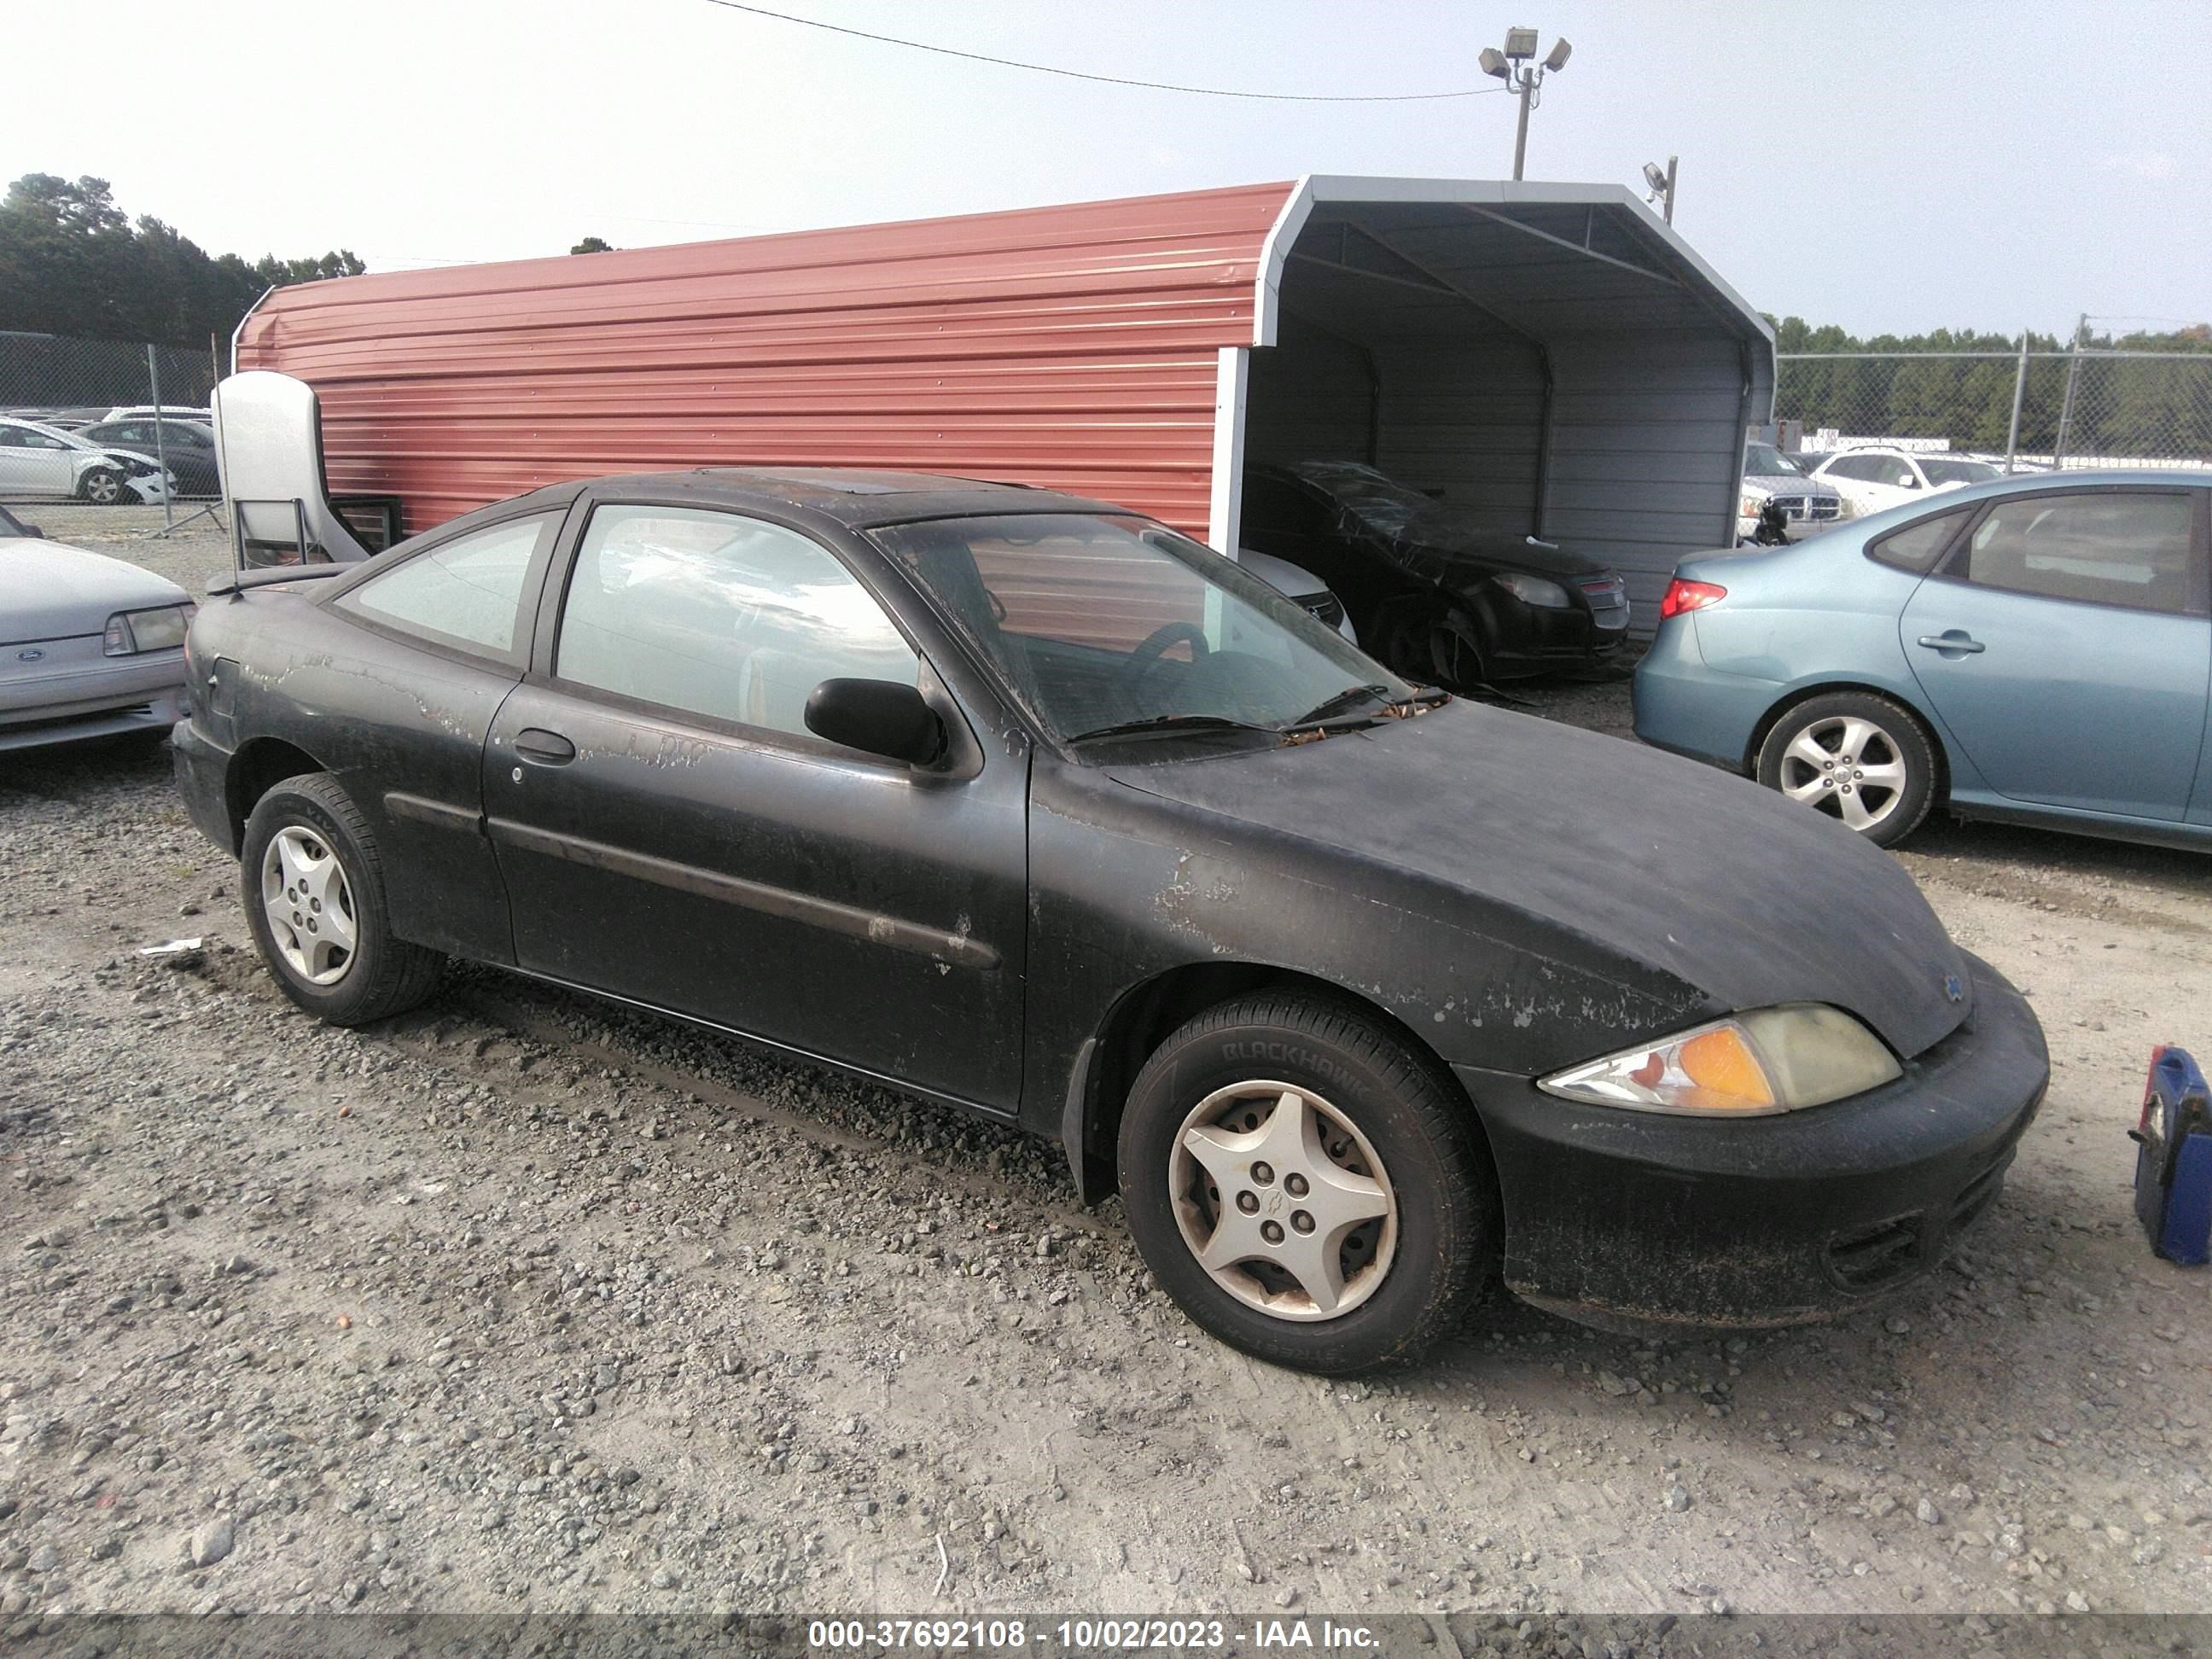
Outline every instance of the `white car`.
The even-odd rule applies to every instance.
[[[59,428],[21,419],[0,419],[0,501],[30,497],[84,501],[96,505],[161,504],[174,484],[173,474],[165,474],[153,459],[132,451],[103,447]]]
[[[1832,489],[1843,498],[1848,517],[1862,517],[1926,498],[1932,494],[1989,482],[2003,476],[2001,467],[1967,456],[1872,446],[1840,452],[1824,461],[1811,474],[1814,480]]]
[[[0,507],[0,751],[129,732],[165,734],[183,714],[185,633],[196,607],[178,585],[123,561],[49,540]]]
[[[210,409],[205,406],[149,405],[113,406],[100,419],[104,422],[160,418],[175,419],[211,423],[212,416]]]

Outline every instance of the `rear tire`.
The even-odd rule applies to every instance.
[[[1921,824],[1934,804],[1938,767],[1934,740],[1917,716],[1902,703],[1876,693],[1846,691],[1817,696],[1791,708],[1774,724],[1760,747],[1756,772],[1759,783],[1838,819],[1879,846],[1895,846]]]
[[[1161,1285],[1194,1322],[1225,1343],[1274,1364],[1334,1376],[1410,1364],[1456,1322],[1497,1272],[1502,1224],[1494,1174],[1468,1105],[1432,1061],[1349,1000],[1304,993],[1258,993],[1213,1008],[1177,1030],[1152,1054],[1133,1084],[1120,1129],[1119,1185],[1133,1241]]]
[[[246,824],[241,856],[240,889],[250,932],[280,988],[296,1006],[332,1024],[351,1026],[370,1023],[416,1006],[431,993],[444,966],[441,956],[392,934],[380,858],[373,830],[343,788],[325,773],[289,777],[270,788],[255,805]]]

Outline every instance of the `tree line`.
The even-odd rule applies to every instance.
[[[2019,450],[2022,454],[2212,460],[2212,326],[2197,325],[2165,331],[2083,331],[2078,365],[2060,356],[2077,342],[2049,335],[2029,334],[2030,362],[2022,385],[2019,368],[2020,336],[1944,329],[1908,337],[1885,334],[1863,339],[1835,326],[1814,326],[1796,317],[1771,319],[1778,337],[1777,417],[1802,422],[1808,434],[1830,428],[1848,437],[1942,437],[1956,450],[2005,451],[2017,387],[2020,393]],[[2182,354],[2205,361],[2132,361],[2094,356],[2110,350]],[[1791,354],[1875,353],[1875,356],[1790,361]],[[1984,353],[1978,357],[1942,357],[1944,353]]]
[[[250,263],[235,252],[213,256],[166,222],[148,215],[133,221],[115,204],[107,181],[88,176],[71,181],[52,174],[30,173],[14,180],[0,202],[0,330],[205,349],[210,334],[226,340],[258,296],[271,286],[362,273],[366,264],[349,250],[336,249],[314,257],[283,258],[270,253]]]

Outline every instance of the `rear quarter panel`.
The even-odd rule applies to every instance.
[[[1758,555],[1710,556],[1684,562],[1676,574],[1686,579],[1714,583],[1728,589],[1726,599],[1686,617],[1705,669],[1760,683],[1768,711],[1829,686],[1875,690],[1910,706],[1941,737],[1942,728],[1928,708],[1900,645],[1899,614],[1923,579],[1865,557],[1856,537],[1822,538]]]
[[[484,742],[491,720],[515,682],[512,676],[396,643],[321,609],[307,596],[262,590],[243,599],[211,600],[194,625],[193,656],[212,671],[217,656],[232,661],[233,709],[225,741],[237,757],[258,739],[276,739],[306,753],[340,783],[368,820],[380,847],[394,932],[431,948],[495,962],[513,960],[504,886],[480,823]]]

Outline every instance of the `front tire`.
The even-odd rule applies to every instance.
[[[354,1027],[414,1007],[431,993],[444,963],[440,956],[392,934],[381,862],[373,830],[342,787],[326,774],[309,774],[289,778],[271,787],[255,805],[247,823],[241,856],[240,889],[250,930],[263,958],[286,996],[300,1007],[332,1024]]]
[[[1501,1226],[1494,1174],[1468,1105],[1434,1063],[1350,1000],[1308,994],[1257,993],[1205,1012],[1170,1036],[1139,1073],[1123,1115],[1118,1149],[1119,1186],[1134,1242],[1160,1284],[1195,1322],[1229,1345],[1273,1364],[1323,1375],[1347,1375],[1412,1364],[1457,1320],[1496,1272]]]
[[[1837,692],[1813,697],[1789,710],[1775,723],[1760,748],[1757,770],[1759,783],[1839,820],[1879,846],[1893,847],[1920,825],[1934,803],[1937,768],[1933,740],[1917,716],[1901,703],[1870,692]]]
[[[121,504],[129,495],[120,473],[108,467],[101,466],[88,470],[80,483],[80,495],[88,502],[94,505],[109,506]]]

